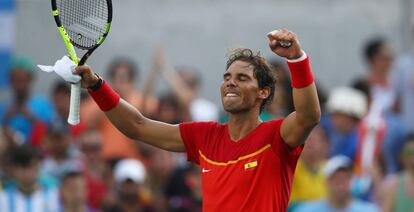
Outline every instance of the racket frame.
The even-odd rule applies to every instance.
[[[71,39],[62,25],[59,15],[59,10],[58,12],[56,0],[51,0],[53,16],[56,24],[58,28],[59,33],[65,44],[68,53],[72,61],[77,65],[84,65],[91,54],[103,43],[107,36],[109,32],[111,26],[112,18],[112,4],[111,0],[106,0],[107,4],[108,12],[108,17],[106,25],[106,30],[102,36],[95,45],[89,48],[84,47],[76,44],[76,43],[71,41]],[[80,106],[81,86],[81,82],[71,84],[70,108],[69,110],[68,123],[72,125],[76,125],[80,123]],[[74,46],[87,51],[83,56],[79,62]]]

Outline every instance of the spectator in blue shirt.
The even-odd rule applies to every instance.
[[[57,184],[45,176],[39,176],[39,169],[40,155],[37,150],[27,145],[22,145],[24,146],[16,147],[8,152],[9,154],[10,167],[7,173],[9,180],[5,183],[4,190],[0,194],[0,212],[17,212],[21,211],[34,212],[57,211],[58,207],[58,195]]]
[[[35,139],[36,135],[44,131],[44,126],[49,123],[50,123],[53,116],[53,108],[50,102],[46,98],[31,94],[32,85],[34,78],[34,66],[30,59],[24,58],[18,58],[13,61],[10,73],[9,75],[12,95],[9,99],[4,102],[0,103],[0,119],[5,133],[9,134],[8,138],[13,138],[13,142],[19,144],[36,142],[40,141],[32,141]]]
[[[357,127],[361,119],[365,114],[367,110],[367,103],[366,96],[361,92],[355,89],[346,87],[341,87],[333,90],[329,96],[326,106],[329,114],[323,117],[322,116],[321,125],[324,129],[330,142],[330,147],[329,156],[344,155],[354,160],[356,151],[358,135],[357,132]]]
[[[330,159],[327,163],[324,169],[324,172],[327,178],[327,185],[328,197],[322,200],[308,203],[306,203],[298,207],[295,211],[298,212],[367,212],[378,212],[379,208],[371,203],[365,202],[359,200],[353,199],[351,195],[350,186],[352,175],[352,161],[347,157],[342,155],[338,155]]]

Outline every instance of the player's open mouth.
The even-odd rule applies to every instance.
[[[236,97],[239,96],[235,93],[227,93],[226,92],[225,97]]]

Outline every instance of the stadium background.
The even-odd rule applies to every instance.
[[[310,55],[313,69],[321,95],[323,113],[321,123],[310,135],[296,170],[289,211],[301,211],[301,205],[313,211],[311,200],[349,198],[352,206],[367,211],[375,211],[379,208],[391,208],[383,201],[397,198],[388,195],[402,195],[393,191],[397,181],[410,174],[414,177],[414,88],[414,64],[413,60],[414,28],[414,1],[410,0],[277,0],[248,1],[244,0],[113,0],[114,16],[110,33],[104,44],[93,54],[88,63],[100,74],[126,99],[138,108],[146,106],[145,115],[158,120],[173,123],[184,121],[216,120],[224,122],[226,117],[221,108],[219,89],[228,50],[237,47],[246,47],[258,50],[269,59],[275,58],[268,48],[266,34],[276,28],[286,27],[297,33],[305,51]],[[167,152],[134,142],[119,134],[86,95],[82,103],[82,123],[77,127],[67,127],[65,109],[68,94],[67,83],[59,84],[59,77],[36,70],[25,57],[31,59],[34,64],[52,64],[67,53],[52,19],[49,0],[0,0],[0,211],[8,211],[10,205],[5,199],[6,192],[20,192],[18,168],[31,173],[39,171],[39,183],[35,175],[30,176],[38,191],[53,190],[53,199],[38,195],[33,207],[28,200],[19,207],[42,211],[42,207],[68,207],[73,205],[106,211],[117,211],[121,208],[129,207],[146,211],[199,211],[201,206],[200,169],[185,162],[185,155]],[[279,118],[292,111],[290,83],[283,66],[276,66],[278,81],[275,100],[260,117],[264,120]],[[29,97],[44,103],[30,106],[14,100],[18,93],[8,81],[9,75],[19,72],[35,74]],[[196,76],[187,70],[174,72],[179,82],[165,76],[166,70],[151,71],[158,47],[164,49],[167,60],[173,66],[194,66],[201,76],[201,93],[196,93]],[[112,66],[113,75],[107,75],[113,60],[121,57],[130,59],[138,65],[140,73],[135,83],[121,66]],[[143,86],[150,74],[155,74],[155,92],[143,99]],[[410,198],[398,206],[405,211],[414,209],[414,199]],[[187,94],[193,94],[191,101],[179,95],[184,90],[177,90],[177,83],[185,86]],[[341,171],[348,171],[349,176],[338,183],[332,183]],[[344,154],[352,159],[353,170],[347,160],[333,160]],[[391,52],[382,41],[378,42],[377,37],[385,37],[392,48]],[[414,193],[414,181],[406,186],[398,184]],[[370,44],[371,62],[364,54]],[[41,152],[41,159],[29,164],[27,160],[37,158]],[[370,142],[379,142],[369,147],[362,145]],[[365,164],[367,155],[374,159]],[[81,194],[88,194],[83,198],[75,198]],[[21,201],[26,197],[20,196],[15,201]],[[126,64],[127,73],[133,70]],[[365,154],[374,148],[381,149]],[[38,164],[35,170],[29,165]]]
[[[365,1],[317,0],[310,1],[302,0],[262,0],[256,1],[240,0],[197,0],[193,1],[179,0],[158,0],[154,1],[136,0],[114,1],[114,18],[110,35],[102,48],[95,53],[89,62],[98,73],[104,73],[110,59],[116,56],[129,56],[138,63],[144,76],[150,66],[154,50],[157,45],[163,46],[169,59],[173,65],[191,65],[199,69],[205,83],[202,91],[203,95],[219,104],[218,88],[225,65],[227,49],[243,46],[261,51],[265,56],[272,56],[267,47],[266,33],[275,28],[286,27],[297,33],[304,48],[312,58],[312,62],[316,77],[329,89],[335,85],[348,83],[353,77],[363,72],[364,68],[361,52],[362,45],[372,36],[381,35],[387,36],[395,46],[397,52],[409,49],[408,26],[414,6],[411,0],[369,0]],[[31,56],[37,64],[52,64],[66,52],[51,17],[49,1],[41,0],[16,0],[15,40],[15,53]],[[53,77],[42,73],[42,80],[37,80],[35,90],[47,93]],[[137,82],[138,87],[143,82]]]

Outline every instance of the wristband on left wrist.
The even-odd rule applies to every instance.
[[[314,78],[310,64],[309,59],[309,57],[305,55],[306,56],[304,59],[298,58],[299,60],[293,62],[287,61],[288,66],[290,71],[291,79],[293,88],[304,88],[308,86],[314,82]]]
[[[100,86],[96,91],[91,91],[93,90],[89,89],[88,92],[102,111],[108,111],[114,108],[120,101],[120,95],[111,88],[106,82],[102,80],[102,84]]]

